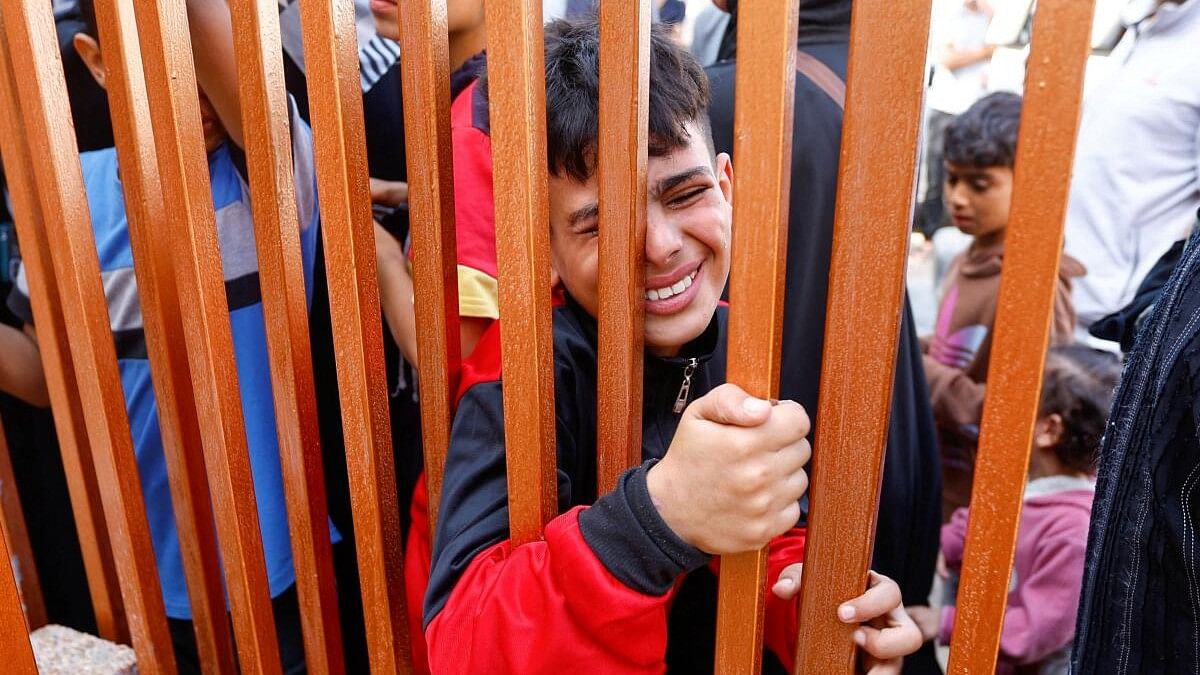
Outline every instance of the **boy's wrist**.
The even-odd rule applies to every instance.
[[[670,589],[680,574],[689,572],[706,564],[710,556],[678,536],[663,519],[653,503],[653,499],[648,489],[648,470],[655,466],[653,461],[623,473],[614,491],[604,495],[591,507],[583,511],[579,518],[581,534],[607,569],[627,586],[639,592],[650,595],[661,595]]]

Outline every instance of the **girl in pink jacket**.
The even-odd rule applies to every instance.
[[[1033,674],[1068,673],[1069,648],[1074,635],[1094,489],[1096,455],[1121,367],[1113,355],[1077,345],[1052,348],[1048,354],[1017,541],[1017,545],[996,673]],[[962,562],[969,510],[959,508],[941,531],[942,553],[950,576],[946,587],[954,589]],[[951,597],[941,613],[939,641],[949,644],[956,611]]]

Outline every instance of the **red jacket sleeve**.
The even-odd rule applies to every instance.
[[[477,555],[459,580],[446,605],[426,629],[432,671],[440,673],[568,673],[585,665],[588,672],[629,673],[657,673],[663,671],[670,592],[659,597],[640,593],[624,585],[608,571],[582,537],[578,516],[586,509],[578,507],[552,520],[545,530],[545,540],[516,547],[506,540]]]

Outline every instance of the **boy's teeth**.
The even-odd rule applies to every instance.
[[[697,272],[694,271],[671,286],[646,291],[646,296],[647,300],[652,301],[667,299],[682,292],[692,285]]]

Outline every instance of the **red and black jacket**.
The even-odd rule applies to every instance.
[[[471,361],[497,364],[492,368],[464,368],[464,392],[456,414],[446,468],[424,617],[431,670],[437,673],[556,673],[579,667],[591,672],[702,672],[712,668],[717,593],[714,561],[676,536],[656,512],[646,486],[646,471],[665,454],[681,417],[672,410],[688,367],[693,365],[689,401],[725,382],[725,308],[719,308],[707,331],[671,359],[644,358],[643,464],[623,474],[615,491],[597,496],[596,461],[596,323],[570,299],[554,311],[559,516],[546,525],[544,540],[515,547],[509,541],[498,323],[483,337]],[[768,593],[766,641],[772,656],[788,667],[794,653],[796,605],[779,600]],[[804,531],[796,529],[772,543],[769,579],[803,557]]]

